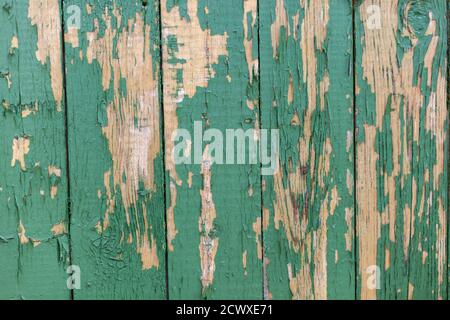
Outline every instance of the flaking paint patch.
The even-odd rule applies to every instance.
[[[280,230],[281,226],[281,222],[285,231],[289,246],[297,253],[300,249],[300,235],[305,234],[306,230],[300,229],[305,227],[306,219],[306,215],[300,215],[297,208],[294,205],[295,199],[292,199],[292,195],[298,195],[305,188],[304,183],[304,177],[301,176],[299,169],[289,175],[288,184],[288,188],[285,188],[283,184],[283,170],[278,170],[274,176],[274,186],[276,197],[274,201],[274,225],[276,230]]]
[[[379,223],[387,225],[389,240],[392,244],[396,244],[400,234],[403,238],[400,244],[406,259],[411,259],[410,253],[415,249],[423,256],[422,247],[429,240],[421,235],[415,237],[415,226],[421,227],[421,233],[430,231],[436,234],[436,243],[432,245],[438,249],[445,241],[446,223],[437,222],[434,232],[429,224],[431,210],[441,211],[432,204],[441,201],[438,191],[446,168],[445,159],[447,109],[446,104],[446,82],[441,72],[446,68],[435,69],[435,63],[442,53],[438,51],[440,39],[437,24],[432,12],[428,12],[428,25],[425,33],[427,40],[418,34],[414,24],[415,20],[409,21],[409,14],[413,6],[421,7],[421,3],[410,2],[402,8],[397,0],[388,2],[379,0],[372,3],[364,2],[360,8],[361,19],[364,26],[362,61],[362,75],[375,97],[375,125],[370,127],[370,138],[374,134],[389,135],[392,142],[391,153],[380,159],[386,162],[388,156],[392,164],[391,171],[381,168],[381,179],[376,177],[373,171],[369,176],[363,164],[358,161],[358,170],[365,173],[357,178],[359,203],[366,203],[366,208],[358,210],[358,223],[364,223],[366,230],[358,230],[360,245],[360,271],[362,275],[362,298],[377,298],[372,289],[370,294],[364,286],[364,273],[368,263],[367,259],[377,248],[377,239],[380,235]],[[381,28],[372,29],[367,27],[367,5],[378,5],[381,9]],[[367,220],[369,213],[367,203],[373,203],[372,216],[378,200],[383,189],[387,204],[382,212],[378,212],[379,218],[373,218],[367,225]],[[429,157],[434,158],[432,181],[428,169],[422,170],[414,167],[419,155],[430,152]],[[357,157],[365,157],[366,162],[373,162],[372,156],[378,158],[375,151],[376,145],[371,141],[371,147]],[[404,188],[408,178],[412,181],[411,193],[398,197],[398,188]],[[444,278],[441,275],[446,258],[441,255],[436,260],[438,278]],[[399,46],[398,31],[410,40],[411,46]],[[367,195],[362,188],[371,181],[378,181]],[[422,118],[427,132],[431,134],[436,140],[431,142],[422,132]],[[397,217],[399,213],[403,214],[403,231],[397,227]],[[413,157],[411,148],[416,143],[421,149],[420,154]],[[386,132],[383,123],[387,114],[390,118],[389,128],[392,132]],[[372,239],[368,248],[362,245],[364,238]],[[436,296],[442,296],[442,282],[438,281],[439,287]],[[368,128],[365,124],[365,144],[367,144]],[[410,196],[411,205],[403,202]],[[412,288],[407,298],[413,298]],[[404,19],[400,22],[399,13],[403,14]],[[412,238],[416,245],[411,247]],[[361,213],[366,217],[360,220]],[[377,256],[371,257],[373,263]],[[423,186],[417,187],[419,181]],[[419,19],[417,15],[411,19]],[[414,248],[417,244],[419,249]]]
[[[282,222],[290,246],[294,251],[300,253],[301,259],[301,268],[294,277],[292,271],[292,266],[288,264],[288,273],[290,281],[290,286],[293,299],[314,299],[325,300],[327,297],[327,252],[327,221],[329,216],[334,214],[336,208],[340,200],[336,188],[327,193],[323,202],[320,208],[320,225],[317,230],[308,231],[308,218],[307,207],[301,214],[296,206],[292,195],[304,193],[305,187],[305,176],[302,174],[299,166],[297,170],[289,175],[288,183],[289,187],[286,190],[283,186],[282,170],[275,174],[274,182],[275,184],[276,202],[274,203],[275,211],[275,227],[278,231]],[[319,158],[319,166],[317,169],[318,179],[318,183],[323,185],[323,181],[324,177],[329,175],[330,171],[330,160],[332,153],[331,141],[327,139],[323,146],[323,151]],[[314,265],[314,277],[311,271],[311,265]],[[312,250],[314,250],[314,256],[312,256]]]
[[[293,104],[292,103],[294,100],[294,86],[292,72],[290,75],[288,90],[288,92],[287,96],[288,100],[287,100],[289,104]],[[297,117],[298,119],[298,115],[296,112]],[[292,120],[291,123],[292,125],[292,122],[295,120]]]
[[[245,250],[242,255],[242,263],[244,271],[244,275],[246,276],[248,275],[247,270],[247,254],[248,254],[247,250]]]
[[[254,35],[253,31],[255,27],[257,20],[257,0],[243,0],[244,10],[243,24],[244,32],[244,44],[246,60],[248,65],[249,78],[251,84],[253,81],[253,75],[259,75],[259,60],[253,57],[253,45]],[[248,21],[250,15],[251,17],[251,21]],[[248,30],[250,26],[253,29]]]
[[[144,202],[142,205],[142,209],[144,221],[144,228],[142,238],[138,233],[137,238],[139,239],[137,245],[137,251],[141,256],[142,270],[148,270],[152,268],[159,268],[159,259],[157,254],[157,250],[156,241],[152,234],[150,242],[148,236],[151,228],[148,222],[147,216],[147,209]]]
[[[15,168],[16,162],[19,162],[21,170],[24,171],[26,170],[25,156],[29,153],[30,149],[30,141],[28,137],[19,137],[13,139],[12,148],[12,154],[11,166]]]
[[[29,3],[28,17],[30,18],[31,24],[36,26],[37,30],[37,45],[36,58],[43,65],[49,62],[50,68],[51,86],[56,104],[57,111],[62,111],[61,107],[63,95],[62,56],[62,50],[61,37],[62,33],[59,2],[58,0],[30,0]]]
[[[11,73],[9,72],[2,72],[1,74],[0,72],[0,76],[4,78],[6,81],[8,88],[9,89],[11,89],[12,83],[11,77]]]
[[[309,264],[308,264],[303,268],[294,276],[291,263],[287,265],[288,271],[289,285],[291,292],[293,300],[314,300],[313,288],[312,290],[313,285],[311,281],[311,277],[310,272],[311,272]]]
[[[337,186],[334,186],[331,193],[330,211],[330,215],[334,215],[335,211],[339,204],[342,199],[341,198],[339,195]]]
[[[267,231],[269,227],[270,223],[270,210],[266,208],[263,208],[263,222],[262,220],[263,230],[266,231]]]
[[[39,110],[39,106],[37,101],[32,105],[28,105],[23,108],[21,112],[21,114],[22,118],[27,118],[28,116],[36,114]]]
[[[103,223],[101,226],[101,230],[102,232],[108,228],[110,221],[110,215],[114,213],[115,205],[115,198],[112,192],[111,185],[110,186],[111,178],[111,170],[109,170],[104,173],[104,182],[106,197],[106,209],[103,221]]]
[[[251,110],[253,111],[255,109],[255,105],[256,105],[254,101],[248,100],[247,101],[247,107]]]
[[[345,208],[345,219],[347,227],[347,232],[345,233],[346,249],[348,252],[352,252],[354,233],[354,228],[353,224],[354,210],[353,208]]]
[[[201,235],[199,248],[200,254],[200,262],[202,274],[201,277],[203,292],[214,283],[215,259],[219,244],[219,239],[214,236],[215,229],[214,226],[214,222],[216,218],[216,211],[211,188],[211,175],[212,165],[211,158],[209,154],[209,145],[207,145],[203,155],[201,169],[201,174],[203,178],[203,188],[200,192],[201,200],[201,214],[199,218],[199,231]]]
[[[327,192],[324,200],[321,206],[319,218],[320,224],[317,230],[313,231],[311,241],[314,245],[314,257],[313,261],[314,269],[314,277],[313,281],[314,287],[314,299],[321,300],[326,300],[328,296],[328,272],[327,267],[328,263],[327,259],[328,249],[328,229],[327,225],[328,217],[334,215],[336,209],[341,199],[338,192],[337,186],[334,186],[331,192]],[[318,176],[319,184],[326,185],[323,181],[325,177],[328,177],[330,173],[330,168],[331,158],[333,154],[333,150],[330,138],[326,138],[323,148],[322,153],[319,158]]]
[[[323,84],[317,87],[317,70],[318,64],[316,50],[323,51],[325,42],[327,35],[327,27],[329,19],[329,7],[328,0],[309,1],[301,0],[301,4],[305,11],[305,16],[301,28],[303,36],[301,42],[303,67],[303,80],[307,83],[308,97],[308,102],[307,117],[305,123],[305,140],[309,142],[311,134],[311,119],[313,110],[316,108],[317,92],[319,88],[322,100],[324,96],[329,87]]]
[[[61,176],[61,169],[55,166],[48,166],[48,174],[50,178],[53,176],[60,178]],[[50,193],[51,199],[55,199],[57,195],[58,189],[58,188],[57,184],[52,184],[50,187]]]
[[[32,240],[33,246],[34,248],[37,247],[42,244],[42,241],[36,240]]]
[[[24,226],[22,222],[23,221],[19,221],[19,225],[17,231],[18,231],[18,235],[20,243],[20,244],[24,245],[29,243],[29,239],[26,235],[26,231]]]
[[[264,253],[263,258],[263,288],[264,300],[272,300],[273,298],[273,296],[269,289],[269,283],[268,274],[268,270],[267,270],[270,263],[270,260]],[[264,251],[264,246],[263,249]]]
[[[276,0],[275,19],[271,27],[271,36],[273,52],[273,58],[277,57],[278,48],[280,44],[280,40],[281,28],[284,27],[288,35],[290,35],[289,23],[284,0]]]
[[[438,203],[438,224],[436,227],[436,233],[437,239],[436,243],[435,258],[437,262],[438,282],[439,288],[442,288],[447,274],[447,261],[448,257],[446,247],[447,249],[447,226],[448,216],[447,212],[444,207],[443,200],[439,198]],[[446,293],[439,289],[437,295],[439,300],[443,300]]]
[[[349,169],[347,169],[346,180],[347,189],[350,195],[352,195],[354,191],[354,177],[352,173]]]
[[[300,126],[300,119],[298,113],[299,112],[295,112],[292,118],[290,123],[292,127],[296,127]],[[293,99],[293,94],[292,97]]]
[[[10,48],[13,50],[19,48],[19,42],[17,36],[14,35],[11,40],[11,43]]]
[[[103,232],[103,227],[101,221],[98,221],[95,226],[95,229],[100,236]]]
[[[102,18],[106,26],[103,36],[99,38],[99,21],[94,19],[94,31],[87,33],[88,46],[86,55],[89,64],[97,60],[102,69],[102,84],[105,91],[112,87],[114,94],[114,99],[107,108],[108,125],[102,129],[107,140],[113,163],[113,167],[105,177],[105,187],[109,203],[103,224],[103,230],[109,225],[109,215],[114,211],[112,191],[120,190],[122,200],[125,211],[127,223],[130,227],[132,211],[136,216],[136,220],[140,221],[138,215],[142,215],[144,222],[143,227],[138,223],[135,230],[128,235],[129,243],[133,243],[133,233],[136,238],[136,248],[141,257],[143,269],[147,269],[159,266],[153,234],[149,237],[151,230],[148,223],[146,207],[138,203],[141,182],[148,191],[155,192],[157,188],[154,179],[154,162],[160,151],[159,112],[159,98],[157,80],[157,74],[158,70],[154,70],[150,39],[150,26],[145,24],[142,15],[138,13],[123,24],[120,9],[114,6],[112,10],[105,8]],[[121,82],[126,82],[127,94],[121,94]],[[117,29],[113,28],[112,19],[114,15],[117,23]],[[110,173],[112,175],[113,187],[110,186]]]
[[[370,290],[367,286],[369,276],[367,270],[369,267],[377,265],[377,246],[381,231],[381,227],[380,214],[377,207],[377,199],[375,195],[377,194],[377,162],[379,157],[375,150],[376,129],[374,126],[364,125],[365,137],[365,142],[357,145],[357,163],[359,172],[364,172],[364,179],[360,178],[357,181],[357,186],[358,194],[357,201],[358,205],[357,226],[357,230],[359,237],[359,270],[362,284],[361,293],[362,300],[376,299],[376,290]]]
[[[191,188],[192,188],[192,186],[193,180],[192,182],[193,176],[193,172],[190,171],[188,174],[188,187]]]
[[[64,221],[62,221],[59,223],[54,225],[51,229],[51,231],[54,236],[59,236],[67,233],[67,229],[66,224]]]
[[[391,260],[390,255],[390,250],[386,248],[385,253],[385,270],[388,270],[390,267]]]
[[[325,1],[300,1],[304,14],[301,29],[300,43],[302,64],[303,68],[299,71],[307,91],[307,107],[300,119],[299,115],[295,112],[291,122],[291,126],[301,126],[303,132],[298,142],[299,157],[295,168],[291,159],[286,165],[286,173],[280,169],[274,176],[274,188],[276,197],[273,204],[275,229],[279,230],[283,226],[290,249],[297,253],[300,259],[299,266],[296,271],[291,263],[287,267],[290,288],[293,299],[326,299],[328,295],[328,263],[327,258],[328,254],[327,225],[328,217],[334,214],[341,198],[336,187],[332,187],[324,194],[316,194],[317,190],[327,190],[327,182],[331,173],[330,167],[333,150],[330,138],[326,137],[319,148],[311,148],[314,120],[314,114],[319,110],[324,111],[326,103],[326,95],[329,89],[330,81],[327,71],[323,72],[318,71],[320,64],[318,52],[324,52],[329,18],[329,3]],[[288,36],[291,32],[288,21],[284,1],[280,0],[276,3],[277,20],[271,27],[273,55],[276,59],[281,30],[283,26]],[[320,201],[318,226],[314,228],[310,228],[310,205],[319,201],[319,197],[324,199]],[[290,74],[286,96],[287,104],[295,104],[295,83],[293,74]],[[299,207],[298,202],[302,198],[303,206]],[[308,176],[314,177],[310,182]]]
[[[262,260],[263,256],[262,239],[262,228],[261,217],[258,217],[254,223],[253,224],[253,230],[255,234],[256,246],[256,250],[258,258],[258,259]]]
[[[177,192],[176,185],[172,180],[170,183],[170,205],[167,210],[167,237],[168,247],[169,251],[174,251],[173,241],[178,233],[178,231],[175,224],[175,220],[174,209],[175,211]]]
[[[70,44],[72,47],[73,48],[78,48],[79,45],[78,28],[74,27],[68,27],[68,29],[66,33],[65,32],[64,40],[65,42]]]
[[[8,101],[4,100],[3,100],[1,104],[2,106],[5,110],[9,110],[10,108],[10,103]]]
[[[183,19],[178,6],[168,6],[168,0],[161,0],[161,7],[163,46],[163,63],[167,66],[163,73],[164,90],[165,148],[166,169],[169,173],[170,179],[170,203],[167,212],[167,235],[169,251],[173,251],[173,242],[177,233],[174,214],[177,196],[177,186],[181,186],[182,182],[178,177],[173,156],[174,144],[172,138],[178,128],[177,108],[179,103],[186,97],[192,98],[195,94],[198,87],[207,88],[210,79],[216,77],[213,65],[219,63],[219,56],[228,56],[227,45],[228,34],[212,35],[210,29],[203,29],[198,18],[198,3],[194,0],[186,0],[188,19]],[[171,38],[176,40],[176,49],[168,47]],[[173,81],[182,75],[182,82]]]
[[[153,234],[151,237],[151,246],[148,238],[148,233],[144,234],[144,238],[142,240],[142,245],[140,249],[141,258],[142,264],[142,269],[144,270],[148,270],[154,267],[159,269],[159,259],[157,253],[156,241],[153,237]]]
[[[438,190],[444,175],[444,171],[446,167],[445,158],[445,146],[447,137],[446,133],[447,111],[445,104],[447,93],[447,82],[444,75],[442,74],[442,70],[439,70],[437,82],[436,92],[431,93],[430,102],[431,106],[429,105],[427,109],[428,117],[429,121],[427,123],[426,128],[436,139],[436,146],[438,146],[436,153],[436,162],[433,167],[433,177],[434,175],[433,189]]]
[[[414,291],[415,289],[413,284],[409,283],[408,288],[408,299],[411,300],[413,299],[414,295]]]

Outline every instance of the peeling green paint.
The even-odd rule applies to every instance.
[[[260,13],[261,23],[261,76],[262,128],[277,128],[281,129],[280,158],[280,172],[273,177],[265,177],[264,209],[268,211],[266,217],[267,230],[264,234],[265,262],[265,298],[282,299],[353,299],[355,280],[353,262],[354,257],[353,238],[353,186],[346,181],[353,181],[353,151],[352,22],[351,2],[347,1],[305,1],[297,2],[274,0],[261,3]]]

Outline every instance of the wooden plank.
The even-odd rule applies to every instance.
[[[0,165],[0,251],[2,270],[0,274],[0,299],[70,299],[70,292],[66,285],[66,267],[69,263],[69,245],[67,231],[67,191],[64,102],[63,97],[61,15],[58,0],[40,0],[20,1],[0,0],[0,23],[2,30],[0,37],[0,126],[1,130],[0,141],[1,158]]]
[[[78,1],[65,1],[65,36],[69,130],[69,141],[71,184],[71,233],[73,252],[73,263],[81,267],[81,290],[75,290],[75,299],[162,299],[166,297],[165,266],[164,179],[162,143],[162,123],[160,99],[159,1],[150,2],[145,6],[142,1]],[[76,24],[76,14],[81,12],[80,29]]]
[[[236,150],[224,152],[214,138],[202,140],[202,134],[196,131],[214,129],[215,136],[226,137],[226,129],[259,129],[258,94],[258,54],[257,1],[253,0],[208,1],[186,0],[177,1],[163,0],[161,8],[163,43],[164,104],[167,183],[168,258],[169,298],[174,299],[239,299],[262,298],[261,197],[259,162],[253,164],[246,160],[244,164],[220,164],[220,156],[235,156]],[[185,163],[174,160],[180,153],[186,155]],[[171,139],[181,133],[184,128],[185,140]],[[231,139],[222,141],[228,143]]]
[[[446,101],[446,57],[447,43],[446,1],[366,0],[355,7],[356,38],[357,152],[357,179],[358,297],[364,299],[445,299],[447,295],[446,229],[448,207],[447,202],[447,135],[448,125]]]
[[[353,230],[354,203],[353,194],[353,112],[352,35],[352,2],[345,0],[305,0],[299,1],[271,0],[260,2],[261,32],[261,92],[262,128],[267,129],[278,129],[280,133],[279,171],[275,175],[264,177],[264,201],[265,299],[354,299],[355,293]]]

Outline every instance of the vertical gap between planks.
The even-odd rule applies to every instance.
[[[262,262],[261,268],[262,272],[261,274],[262,276],[262,300],[265,300],[265,288],[267,284],[265,274],[266,274],[265,265],[265,254],[264,227],[265,223],[264,218],[264,194],[263,189],[262,162],[260,158],[260,206],[261,224]],[[257,36],[258,44],[257,42],[258,54],[258,76],[259,78],[258,85],[259,105],[258,103],[259,121],[259,135],[260,133],[259,141],[261,141],[262,123],[262,112],[261,105],[262,107],[261,80],[261,35],[260,12],[260,0],[256,0],[257,2],[257,17],[256,15],[258,29],[257,30],[258,35]],[[261,144],[259,148],[262,148]]]
[[[160,105],[161,124],[160,128],[161,132],[161,143],[163,167],[163,186],[164,208],[165,232],[165,267],[166,299],[170,301],[169,290],[169,261],[168,238],[167,203],[167,187],[166,180],[169,179],[168,175],[166,174],[166,170],[165,129],[164,99],[164,74],[163,63],[164,59],[163,41],[163,37],[162,8],[161,1],[165,0],[158,0],[158,4],[159,10],[158,9],[159,39],[159,48],[160,52],[159,67],[159,75]],[[147,1],[143,1],[143,5],[147,5]]]
[[[357,178],[358,174],[357,169],[357,141],[356,136],[357,132],[357,117],[356,94],[356,53],[356,17],[355,13],[356,7],[356,0],[351,1],[352,23],[352,60],[351,70],[353,82],[353,93],[352,97],[353,111],[353,177],[354,181],[353,186],[353,244],[354,252],[353,256],[354,260],[354,294],[355,300],[359,300],[358,297],[358,257],[357,226]]]
[[[66,86],[67,82],[66,71],[65,28],[64,0],[60,0],[61,27],[62,55],[62,66],[64,101],[65,108],[64,112],[65,130],[66,163],[67,189],[67,200],[66,209],[68,222],[67,230],[68,234],[69,250],[69,262],[72,266],[72,256],[71,221],[72,212],[71,201],[71,188],[70,171],[69,148],[69,138],[68,115],[68,103]],[[70,299],[74,301],[74,289],[70,289]]]
[[[450,116],[449,118],[450,104],[450,98],[449,94],[450,88],[449,82],[450,74],[449,62],[450,52],[449,47],[450,23],[448,22],[450,15],[450,1],[447,1],[446,11],[447,23],[447,59],[446,57],[447,68],[446,69],[447,73],[446,77],[447,81],[447,124],[446,128],[447,132],[447,159],[450,159],[450,128],[449,124]],[[446,237],[447,235],[446,244],[446,264],[447,276],[445,280],[447,284],[446,286],[447,300],[450,300],[449,293],[450,295],[449,284],[450,275],[449,262],[449,258],[450,249],[449,251],[450,239],[449,240],[450,232],[450,218],[449,211],[450,202],[449,204],[450,188],[450,178],[449,174],[450,170],[450,161],[448,161],[447,166],[447,202],[446,206],[447,214],[447,230]]]

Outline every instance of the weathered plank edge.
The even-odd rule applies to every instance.
[[[67,82],[67,71],[66,67],[67,63],[66,58],[66,45],[69,45],[66,41],[66,34],[64,31],[66,28],[65,21],[66,23],[66,18],[64,12],[65,4],[65,0],[61,0],[60,6],[61,16],[61,28],[62,36],[61,34],[62,45],[62,66],[63,70],[62,74],[63,90],[63,98],[65,107],[64,111],[65,131],[66,157],[66,161],[67,191],[67,200],[66,211],[68,226],[67,226],[69,246],[69,257],[70,265],[72,265],[72,247],[71,228],[72,224],[71,203],[72,196],[71,189],[70,160],[69,126],[68,113],[68,103],[66,86]],[[73,287],[70,291],[70,300],[75,300]]]

